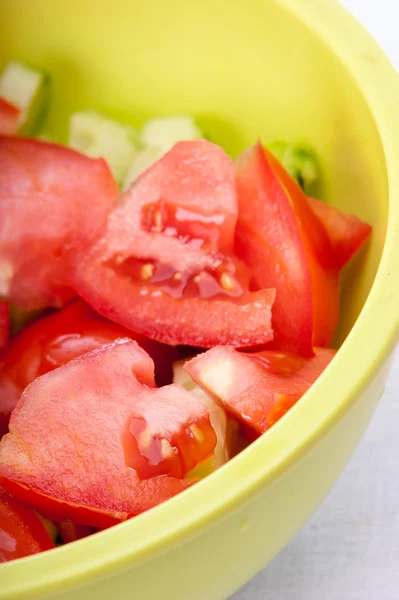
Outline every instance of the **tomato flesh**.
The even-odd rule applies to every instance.
[[[250,427],[258,434],[263,433],[283,415],[309,388],[327,366],[335,355],[335,350],[323,348],[315,348],[315,356],[308,359],[266,350],[256,353],[242,353],[230,347],[216,347],[184,364],[185,368],[195,382],[222,402],[224,407],[240,421]]]
[[[269,429],[280,419],[295,405],[299,398],[299,396],[295,394],[290,395],[284,394],[275,394],[275,403],[270,410],[267,421],[267,428]]]
[[[129,337],[136,340],[144,350],[148,352],[155,362],[156,380],[159,385],[172,382],[172,365],[179,357],[179,353],[174,349],[134,333],[99,316],[84,301],[76,301],[60,311],[38,319],[29,325],[13,338],[8,346],[0,355],[0,437],[8,431],[9,418],[23,391],[35,378],[52,370],[89,351],[93,350],[122,337]]]
[[[0,98],[0,135],[12,135],[16,133],[19,125],[19,121],[21,112],[18,108],[4,99]]]
[[[215,432],[210,422],[210,416],[208,410],[184,389],[179,385],[170,385],[157,390],[145,391],[133,401],[134,408],[126,423],[122,436],[123,445],[126,465],[136,470],[140,478],[144,479],[158,475],[166,475],[182,478],[200,462],[212,454],[217,441]]]
[[[10,320],[9,303],[4,301],[0,301],[0,350],[4,348],[7,344],[9,339],[10,333]]]
[[[69,261],[71,252],[85,251],[103,231],[108,213],[117,201],[119,191],[106,163],[101,159],[91,159],[65,147],[35,140],[3,136],[0,140],[0,294],[26,310],[37,309],[49,306],[58,307],[76,295],[71,286]]]
[[[329,238],[333,254],[335,268],[342,269],[363,245],[370,236],[372,231],[371,226],[360,220],[357,216],[343,213],[336,208],[310,197],[307,199],[311,209],[320,222],[324,227]]]
[[[100,527],[105,527],[145,511],[192,485],[194,481],[162,476],[141,481],[134,469],[126,468],[121,438],[125,424],[135,407],[134,400],[144,391],[148,392],[153,384],[153,364],[151,358],[133,341],[124,339],[86,354],[35,380],[24,392],[10,419],[10,433],[4,436],[0,443],[0,485],[53,521],[70,520],[78,524]]]
[[[18,500],[12,497],[4,491],[0,489],[0,563],[9,561],[41,552],[55,547],[50,537],[43,524],[38,517],[33,511]]]
[[[110,215],[105,235],[94,247],[88,256],[80,257],[76,264],[74,283],[79,294],[100,313],[127,328],[172,345],[181,344],[207,348],[220,342],[242,347],[266,343],[272,339],[271,310],[275,294],[273,289],[251,290],[252,271],[234,255],[234,236],[237,217],[237,202],[233,162],[220,148],[202,139],[178,144],[140,177],[124,196],[122,203]]]
[[[254,351],[248,351],[244,353],[257,362],[267,371],[273,374],[284,376],[289,376],[299,371],[303,368],[305,362],[304,358],[294,354],[270,350],[258,350]]]

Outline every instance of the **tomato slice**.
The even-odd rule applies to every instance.
[[[342,269],[354,255],[362,246],[370,236],[372,231],[372,227],[366,223],[360,220],[357,216],[343,213],[334,207],[310,197],[307,200],[310,207],[314,214],[319,220],[324,227],[329,238],[333,253],[334,259],[334,266],[338,269]]]
[[[237,215],[237,203],[233,163],[220,147],[203,140],[179,142],[152,167],[146,171],[126,193],[122,202],[109,217],[106,233],[86,257],[77,256],[74,283],[78,293],[100,313],[130,329],[172,345],[183,344],[207,348],[218,343],[226,343],[241,347],[266,343],[272,339],[271,308],[274,298],[274,290],[264,289],[254,292],[250,291],[252,272],[233,254],[233,241]]]
[[[330,346],[339,317],[340,281],[334,257],[334,250],[329,236],[324,227],[312,210],[310,210],[308,199],[296,181],[270,152],[264,147],[265,154],[273,169],[287,193],[291,204],[294,210],[301,233],[306,252],[311,281],[313,316],[313,327],[312,340],[313,346],[326,347]]]
[[[313,307],[313,325],[312,342],[314,347],[329,347],[332,342],[334,332],[339,319],[340,295],[340,277],[337,269],[323,267],[314,255],[308,252],[308,265],[311,278],[312,297]]]
[[[322,224],[309,206],[308,200],[302,189],[298,183],[278,160],[266,147],[262,147],[266,159],[275,174],[278,178],[286,193],[289,201],[294,211],[301,234],[303,242],[317,259],[323,267],[333,267],[333,250],[331,246],[330,240]]]
[[[327,366],[335,355],[336,350],[321,348],[315,349],[315,356],[307,359],[284,353],[266,350],[261,352],[247,353],[239,352],[232,348],[219,346],[214,348],[186,363],[184,367],[195,381],[206,391],[212,394],[223,403],[224,407],[240,421],[250,427],[258,434],[263,433],[279,419],[309,388]]]
[[[10,334],[10,322],[9,303],[4,301],[0,301],[0,350],[6,346],[8,342]]]
[[[309,207],[305,196],[297,184],[272,155],[259,144],[239,156],[236,168],[236,176],[239,205],[236,245],[237,254],[251,267],[259,288],[276,288],[276,298],[273,307],[274,346],[283,350],[300,354],[306,357],[313,356],[313,345],[329,345],[338,319],[339,297],[339,283],[336,269],[331,268],[331,246],[325,231]]]
[[[15,106],[4,99],[0,98],[0,135],[11,135],[16,133],[18,128],[21,111]]]
[[[144,479],[159,475],[166,475],[182,478],[198,464],[212,454],[217,441],[215,432],[211,424],[208,410],[180,385],[170,385],[156,390],[144,391],[133,400],[134,408],[129,416],[122,434],[122,440],[126,466],[135,469],[140,478]]]
[[[27,310],[51,306],[58,307],[75,295],[70,285],[69,255],[72,249],[84,252],[103,231],[108,213],[115,203],[119,194],[117,186],[105,161],[101,159],[91,159],[65,147],[40,141],[9,137],[0,137],[0,294]]]
[[[58,522],[55,522],[55,526],[64,543],[70,543],[77,540],[81,539],[90,535],[96,531],[94,528],[85,525],[81,525],[71,522],[73,521],[62,521]]]
[[[123,339],[86,354],[35,380],[24,392],[10,419],[10,433],[4,436],[0,443],[0,485],[51,520],[70,520],[78,524],[100,527],[105,527],[143,512],[178,493],[193,484],[193,480],[182,480],[172,477],[163,476],[141,481],[134,470],[126,467],[121,439],[122,430],[135,407],[135,399],[142,391],[151,389],[153,364],[151,359],[134,341]]]
[[[38,319],[29,325],[13,338],[7,348],[0,356],[0,437],[8,431],[9,418],[23,391],[35,378],[52,370],[89,351],[122,337],[129,337],[136,340],[142,348],[148,352],[155,362],[156,380],[159,385],[172,382],[172,365],[179,357],[179,353],[174,349],[129,331],[120,326],[105,319],[96,313],[83,301],[76,301],[60,311]]]
[[[41,552],[55,547],[41,520],[33,511],[18,500],[12,497],[4,491],[0,489],[0,563],[9,561]]]

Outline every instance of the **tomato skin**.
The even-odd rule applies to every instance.
[[[340,291],[339,272],[367,240],[371,234],[372,227],[355,216],[343,213],[334,207],[313,198],[306,197],[301,188],[270,152],[264,147],[264,152],[283,186],[286,189],[297,217],[303,241],[306,249],[311,278],[313,309],[313,345],[325,347],[330,346],[335,328],[339,319],[339,303]]]
[[[239,204],[239,216],[237,225],[236,240],[237,253],[252,269],[256,280],[260,288],[272,287],[276,289],[276,297],[272,311],[272,320],[274,335],[274,345],[284,350],[296,352],[304,356],[312,356],[313,351],[312,340],[312,299],[311,282],[306,253],[302,240],[296,217],[285,191],[267,160],[262,145],[258,145],[244,152],[236,163],[236,179]]]
[[[9,418],[23,391],[34,379],[54,369],[87,352],[114,341],[118,338],[129,337],[136,340],[152,357],[156,366],[156,376],[158,384],[169,383],[172,378],[172,363],[180,357],[176,350],[143,337],[103,318],[97,314],[85,303],[79,300],[74,302],[62,310],[36,320],[25,328],[11,340],[10,344],[0,355],[0,437],[8,431]]]
[[[216,347],[191,360],[184,366],[194,381],[207,392],[213,394],[238,421],[249,427],[258,435],[263,433],[283,415],[309,388],[330,362],[337,352],[333,349],[316,348],[314,357],[307,359],[269,350],[247,353],[240,352],[230,347]]]
[[[171,385],[155,390],[143,391],[132,401],[132,412],[129,416],[122,433],[122,441],[126,466],[135,469],[141,480],[160,475],[166,475],[182,478],[193,469],[196,465],[210,456],[215,448],[217,440],[215,432],[210,421],[210,414],[203,404],[196,399],[179,385]]]
[[[86,157],[68,148],[46,142],[6,136],[0,136],[0,258],[2,266],[0,273],[0,294],[25,310],[41,309],[48,306],[59,307],[76,295],[71,287],[70,274],[70,254],[79,250],[84,253],[103,231],[108,213],[115,204],[119,195],[118,188],[105,161]]]
[[[143,379],[143,374],[149,373],[153,367],[151,359],[133,340],[120,340],[84,355],[35,380],[24,392],[10,419],[10,432],[0,441],[0,484],[5,489],[37,510],[47,518],[57,521],[70,520],[77,524],[99,527],[106,527],[147,510],[192,485],[196,482],[163,476],[141,481],[134,470],[125,466],[121,437],[121,432],[132,410],[132,400],[143,389],[151,389],[151,378]],[[141,384],[136,374],[141,376]]]
[[[322,266],[326,268],[330,268],[334,266],[333,249],[329,238],[322,223],[309,205],[308,199],[297,182],[288,172],[278,160],[266,147],[262,147],[265,157],[273,171],[278,178],[285,191],[291,205],[294,211],[301,234],[303,240],[307,249],[307,253],[311,252]]]
[[[38,517],[33,511],[18,500],[0,489],[0,563],[9,561],[31,555],[43,551],[54,548],[54,544],[44,526]]]
[[[331,238],[315,212],[309,204],[309,200],[295,180],[285,169],[266,147],[264,149],[265,155],[277,176],[287,192],[290,202],[294,210],[306,252],[310,276],[312,295],[312,315],[313,319],[312,336],[312,343],[314,347],[330,347],[333,335],[339,319],[340,288],[340,281]]]
[[[4,348],[7,344],[9,339],[10,333],[10,320],[9,303],[5,301],[0,301],[0,350]]]
[[[308,252],[308,266],[311,277],[311,281],[313,308],[313,323],[312,342],[314,347],[330,347],[335,329],[339,319],[340,299],[340,277],[337,269],[323,267],[314,255]]]
[[[0,97],[0,135],[11,135],[16,133],[18,128],[19,120],[21,112],[18,108],[4,99]]]
[[[332,249],[334,260],[334,267],[337,269],[342,269],[363,245],[371,235],[372,227],[354,215],[346,214],[333,207],[313,198],[309,197],[307,200],[310,207],[314,214],[319,220],[324,227],[329,238]]]
[[[237,204],[233,162],[221,149],[209,142],[199,140],[179,143],[158,162],[141,176],[124,197],[124,204],[117,207],[109,217],[106,233],[88,255],[77,259],[74,275],[75,290],[98,312],[127,328],[171,345],[183,344],[206,348],[221,343],[242,347],[267,343],[273,338],[271,323],[271,308],[275,295],[274,290],[265,289],[255,292],[249,290],[249,273],[233,254],[233,237],[237,214]],[[212,284],[216,289],[212,298],[202,297],[200,283],[205,277],[208,282],[207,295]],[[191,217],[177,223],[176,210]],[[243,287],[241,295],[232,297],[237,284]],[[182,280],[187,283],[182,291],[179,286]],[[190,286],[196,288],[198,293],[189,292]],[[204,215],[211,223],[203,223]],[[231,276],[223,281],[222,276]],[[178,295],[170,293],[172,288]]]
[[[338,271],[334,263],[332,246],[328,235],[309,205],[307,198],[294,180],[271,153],[259,144],[246,151],[238,160],[236,169],[237,185],[240,210],[237,229],[237,253],[251,266],[259,287],[276,287],[276,300],[273,307],[272,322],[274,330],[273,347],[290,352],[296,352],[305,357],[313,356],[313,346],[329,346],[338,320],[339,308],[339,282]]]

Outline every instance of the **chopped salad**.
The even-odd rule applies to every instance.
[[[339,317],[340,272],[370,237],[371,226],[312,197],[319,174],[318,160],[312,150],[278,141],[267,147],[259,140],[233,161],[221,146],[207,139],[192,116],[158,117],[144,123],[140,131],[90,109],[71,115],[68,145],[56,143],[43,134],[51,81],[46,72],[13,60],[0,77],[0,563],[71,542],[135,516],[180,493],[225,464],[254,439],[266,433],[297,402],[334,358],[332,339]]]

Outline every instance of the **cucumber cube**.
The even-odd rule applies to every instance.
[[[163,155],[159,147],[153,146],[155,147],[149,147],[139,151],[134,157],[127,171],[122,187],[122,191],[126,191],[134,181]]]
[[[144,147],[153,146],[159,147],[162,154],[171,149],[175,143],[185,140],[190,140],[201,139],[203,136],[202,132],[196,124],[193,117],[185,116],[174,116],[170,117],[158,118],[146,121],[143,126],[141,132],[141,139]]]
[[[184,116],[175,116],[169,117],[158,118],[146,121],[142,127],[141,134],[141,142],[144,148],[136,154],[127,172],[122,188],[124,192],[145,170],[158,160],[178,142],[186,140],[200,139],[204,136],[192,117]]]
[[[228,461],[231,455],[231,449],[232,439],[234,435],[234,424],[228,420],[224,409],[209,395],[196,384],[193,381],[183,367],[185,360],[176,362],[173,366],[173,383],[180,384],[200,402],[206,407],[210,415],[210,420],[217,437],[217,443],[214,451],[212,455],[197,465],[187,476],[203,478],[207,476],[216,470]]]
[[[27,64],[17,61],[11,61],[7,65],[0,78],[0,96],[20,109],[21,113],[19,129],[18,132],[23,135],[32,135],[39,130],[48,108],[49,100],[50,76],[45,71],[34,68]]]
[[[138,136],[133,128],[94,111],[86,110],[73,114],[70,121],[69,146],[74,149],[92,158],[105,158],[116,180],[120,185],[124,180],[128,169],[139,148]]]
[[[311,151],[305,148],[280,141],[275,141],[268,148],[282,164],[291,175],[299,184],[306,193],[310,192],[313,185],[320,177],[319,166],[315,154]]]

